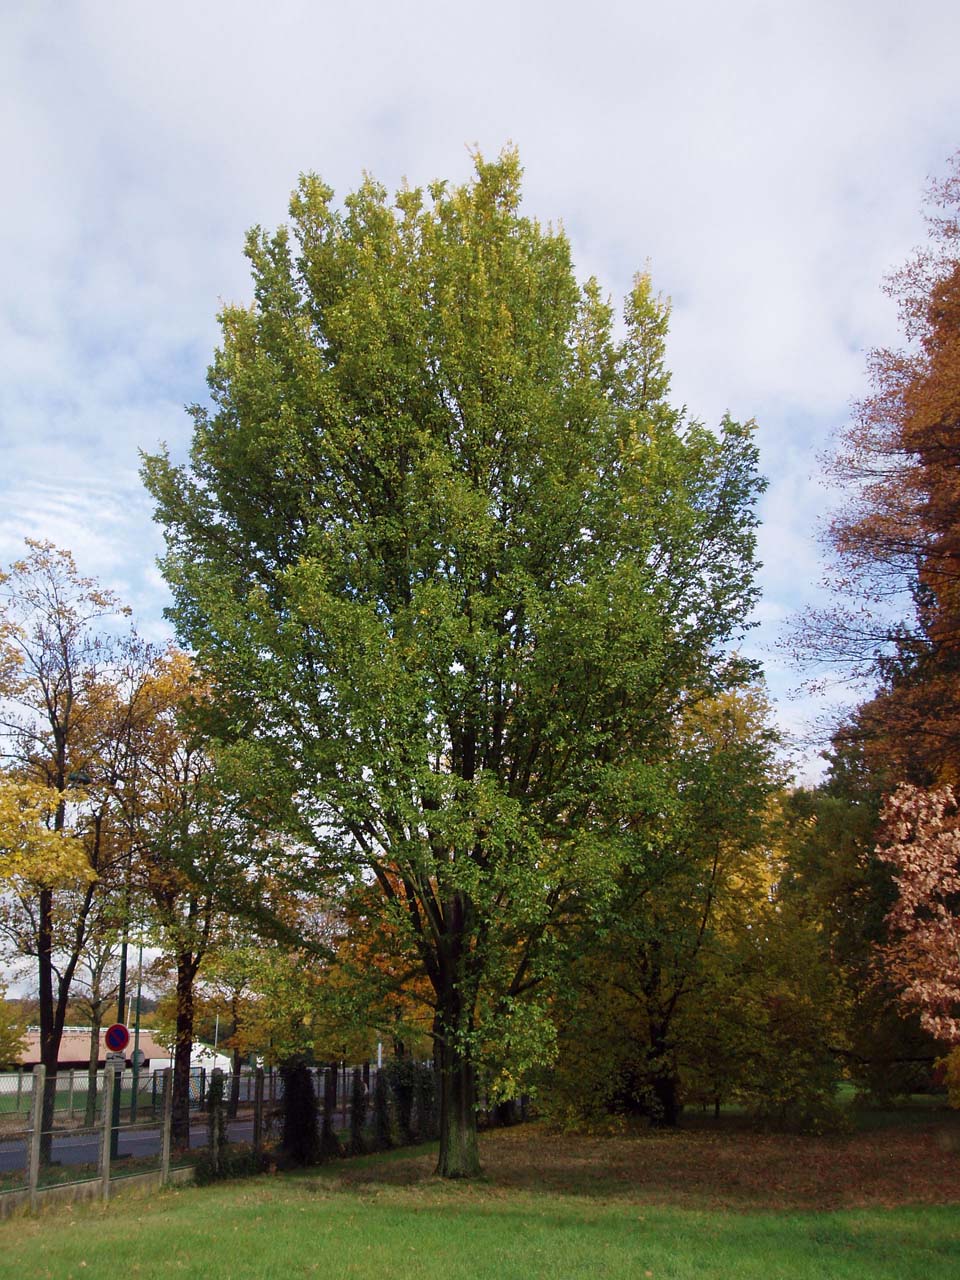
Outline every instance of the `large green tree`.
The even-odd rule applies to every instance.
[[[565,235],[520,215],[520,161],[508,151],[463,186],[400,191],[394,203],[369,179],[337,209],[331,190],[315,177],[303,177],[290,205],[292,228],[248,236],[255,300],[221,313],[223,339],[209,374],[212,407],[197,407],[189,465],[151,456],[144,471],[168,539],[165,573],[175,593],[178,630],[217,682],[221,736],[236,741],[267,782],[295,800],[308,849],[288,867],[312,891],[343,892],[373,882],[435,993],[434,1031],[442,1070],[440,1174],[465,1177],[478,1171],[474,1071],[484,1038],[536,1048],[535,1001],[523,999],[540,983],[554,927],[609,895],[634,839],[624,816],[658,804],[660,762],[682,702],[739,677],[724,652],[753,601],[755,450],[749,429],[727,420],[713,433],[670,408],[663,360],[667,310],[640,276],[626,304],[622,331],[595,282],[577,284]]]

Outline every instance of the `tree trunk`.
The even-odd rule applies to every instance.
[[[681,1108],[679,1100],[679,1082],[671,1048],[668,1043],[666,1026],[651,1028],[649,1060],[653,1068],[651,1084],[655,1101],[655,1106],[650,1119],[655,1126],[677,1127]]]
[[[45,1165],[50,1163],[52,1155],[52,1132],[54,1120],[59,1055],[70,987],[84,936],[84,926],[93,896],[93,883],[87,888],[75,927],[74,946],[62,971],[56,975],[53,962],[54,920],[54,895],[50,888],[41,889],[39,894],[37,928],[38,988],[40,1030],[40,1058],[46,1070],[46,1081],[41,1112],[40,1162]],[[58,749],[57,787],[63,793],[66,777],[62,744]],[[61,832],[65,829],[65,805],[62,799],[55,813],[54,830]],[[96,828],[95,850],[99,850],[99,821]],[[97,851],[90,862],[96,870],[99,855]]]
[[[190,1075],[190,1063],[192,1050],[194,1013],[193,1006],[193,983],[195,968],[191,959],[182,956],[178,958],[177,977],[176,1032],[174,1059],[171,1140],[175,1147],[182,1149],[189,1147]]]
[[[440,1148],[436,1174],[448,1178],[469,1178],[480,1175],[477,1114],[477,1094],[475,1068],[471,1052],[476,989],[468,979],[469,948],[467,944],[469,905],[461,895],[454,895],[446,905],[444,914],[449,930],[441,948],[441,955],[436,977],[435,1046],[439,1045],[440,1087]]]
[[[472,1062],[464,1056],[448,1040],[441,1049],[440,1098],[440,1150],[436,1175],[448,1178],[465,1178],[478,1176],[480,1171],[477,1122],[475,1069]]]
[[[657,1110],[652,1118],[655,1125],[666,1127],[677,1127],[680,1113],[680,1106],[678,1092],[678,1082],[676,1076],[672,1074],[663,1074],[655,1077],[653,1081],[653,1090],[657,1103]]]
[[[99,1001],[91,1001],[91,1039],[88,1065],[87,1090],[84,1123],[85,1127],[93,1127],[96,1122],[97,1089],[99,1060],[99,1039],[102,1017]]]
[[[40,1059],[46,1070],[46,1077],[41,1109],[40,1162],[45,1165],[50,1163],[52,1155],[52,1134],[56,1095],[59,1052],[63,1023],[63,1013],[54,997],[53,937],[53,890],[43,887],[39,892],[37,934],[39,1017],[40,1021]],[[56,786],[62,797],[65,789],[66,754],[63,739],[57,739]],[[66,806],[61,797],[54,816],[54,830],[61,833],[65,828]]]
[[[56,1025],[56,1012],[53,988],[52,928],[53,895],[50,889],[42,889],[39,896],[38,952],[38,984],[40,1031],[40,1059],[46,1070],[46,1080],[41,1109],[41,1126],[40,1159],[42,1164],[50,1164],[52,1152],[52,1133],[56,1093],[59,1050],[61,1035]]]

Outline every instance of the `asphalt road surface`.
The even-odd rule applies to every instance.
[[[62,1165],[96,1164],[99,1159],[101,1131],[78,1133],[66,1131],[54,1135],[52,1160]],[[120,1128],[117,1159],[159,1156],[161,1144],[161,1130],[151,1121],[136,1129]],[[10,1173],[22,1170],[26,1181],[28,1158],[28,1145],[25,1139],[9,1139],[0,1134],[0,1173]],[[253,1119],[228,1122],[228,1139],[239,1142],[251,1142],[253,1134]],[[191,1125],[190,1147],[196,1149],[207,1144],[207,1129],[205,1120]]]

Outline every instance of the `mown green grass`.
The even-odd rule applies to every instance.
[[[82,1117],[85,1112],[87,1097],[87,1090],[78,1088],[73,1092],[72,1099],[66,1087],[57,1090],[55,1097],[55,1115],[59,1120],[68,1112],[75,1117]],[[14,1091],[7,1094],[0,1093],[0,1115],[23,1116],[25,1125],[29,1123],[32,1110],[32,1096],[29,1089],[25,1089],[19,1099]],[[156,1109],[152,1090],[139,1090],[138,1107],[145,1115],[151,1115]],[[132,1089],[126,1086],[121,1093],[121,1106],[124,1111],[128,1111],[132,1101]],[[102,1115],[102,1095],[97,1094],[97,1112]]]
[[[490,1184],[443,1184],[431,1179],[404,1187],[374,1182],[346,1188],[332,1172],[264,1177],[237,1183],[169,1191],[150,1200],[127,1195],[108,1207],[78,1206],[0,1223],[0,1277],[69,1279],[126,1275],[145,1280],[176,1275],[216,1280],[284,1280],[297,1277],[416,1277],[425,1280],[528,1280],[532,1277],[681,1280],[687,1277],[756,1280],[954,1280],[960,1272],[960,1207],[877,1209],[811,1213],[700,1211],[648,1206],[631,1199],[509,1191]]]

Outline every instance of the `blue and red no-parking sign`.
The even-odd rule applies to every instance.
[[[110,1026],[105,1033],[105,1042],[108,1049],[113,1052],[123,1052],[129,1044],[130,1038],[130,1032],[125,1025],[118,1023]]]

